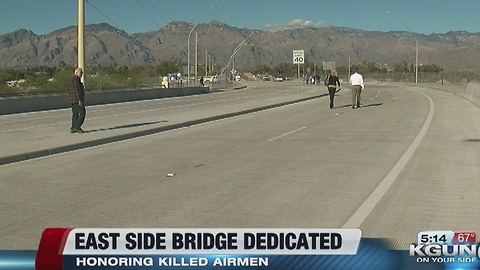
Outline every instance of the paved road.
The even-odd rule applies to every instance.
[[[66,151],[144,135],[205,122],[206,121],[263,109],[280,104],[285,104],[315,98],[324,93],[317,87],[297,87],[293,82],[284,85],[260,83],[251,83],[250,87],[235,91],[229,90],[219,91],[205,95],[163,99],[107,105],[91,106],[87,107],[87,119],[83,129],[88,131],[88,136],[73,135],[69,133],[71,113],[69,109],[0,116],[0,144],[2,148],[0,155],[0,165],[34,158]],[[283,86],[271,88],[276,85]]]
[[[480,186],[480,109],[457,96],[423,87],[384,85],[369,85],[363,96],[364,107],[354,111],[350,106],[350,91],[344,89],[337,97],[335,109],[329,110],[326,97],[309,99],[325,92],[322,88],[270,83],[279,86],[264,88],[265,84],[251,85],[246,89],[179,99],[161,100],[89,108],[85,127],[90,133],[68,135],[68,110],[1,117],[2,146],[16,155],[22,151],[77,143],[164,126],[277,103],[288,103],[300,97],[306,101],[226,119],[163,132],[86,149],[0,166],[0,214],[0,249],[36,249],[43,228],[50,227],[285,227],[318,228],[360,227],[366,237],[381,237],[390,239],[394,248],[406,249],[420,230],[472,230],[480,233],[480,217],[475,203]],[[30,123],[31,118],[42,119]],[[15,142],[28,142],[25,146]]]

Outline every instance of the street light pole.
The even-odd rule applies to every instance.
[[[415,77],[415,83],[418,83],[418,41],[416,37],[415,36],[414,34],[415,39],[416,43],[416,63],[415,74],[416,72]]]
[[[418,52],[419,48],[418,41],[416,36],[400,18],[394,13],[390,11],[387,11],[387,14],[394,14],[394,15],[402,24],[409,32],[414,38],[416,43],[416,47],[415,72],[415,83],[418,83]]]
[[[193,31],[196,27],[198,24],[198,23],[194,25],[194,26],[191,30],[188,35],[187,55],[187,73],[188,79],[187,86],[191,85],[190,84],[190,37]]]
[[[194,26],[191,30],[188,35],[187,48],[187,70],[188,82],[187,84],[189,87],[190,83],[190,37],[193,31],[197,26],[199,23],[198,21],[198,23],[194,25]],[[215,0],[214,2],[201,18],[200,20],[200,22],[215,4],[218,0]]]
[[[243,42],[238,46],[237,47],[233,52],[231,58],[230,57],[232,64],[232,71],[231,69],[232,77],[232,89],[234,89],[235,85],[235,74],[236,72],[234,67],[235,65],[235,55],[240,49],[244,44],[245,43]],[[245,38],[244,42],[245,40],[246,40]]]
[[[82,77],[81,79],[84,84],[85,64],[85,11],[85,0],[78,0],[78,34],[77,32],[78,38],[78,52],[77,67],[82,69],[84,73],[83,72]]]
[[[237,47],[233,50],[232,55],[229,60],[229,61],[225,67],[222,70],[220,74],[223,74],[226,69],[230,64],[235,55],[240,49],[248,39],[253,33],[252,31]],[[234,68],[233,66],[232,69]]]

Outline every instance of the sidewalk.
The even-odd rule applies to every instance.
[[[86,132],[82,134],[70,134],[69,130],[71,113],[69,109],[28,113],[0,116],[0,165],[23,161],[71,151],[153,134],[169,130],[188,127],[203,123],[291,104],[318,98],[326,93],[323,88],[308,87],[297,88],[296,86],[278,83],[269,87],[283,87],[287,89],[265,89],[254,86],[235,91],[229,90],[209,94],[178,98],[171,98],[103,105],[87,107],[87,117],[83,128]]]

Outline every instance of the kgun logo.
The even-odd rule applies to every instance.
[[[423,258],[418,258],[416,262],[430,262],[429,257],[433,257],[432,260],[434,262],[446,262],[444,263],[453,262],[468,263],[477,261],[478,258],[480,258],[480,248],[476,244],[472,245],[444,245],[431,244],[427,245],[410,245],[410,256],[414,256],[425,257]]]

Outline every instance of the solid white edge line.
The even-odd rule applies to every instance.
[[[391,170],[378,186],[350,218],[343,226],[343,228],[359,228],[386,193],[407,163],[413,155],[413,154],[418,147],[425,135],[432,121],[434,112],[434,103],[432,99],[425,94],[415,90],[412,90],[425,96],[429,100],[430,108],[427,118],[422,128],[410,146]]]

